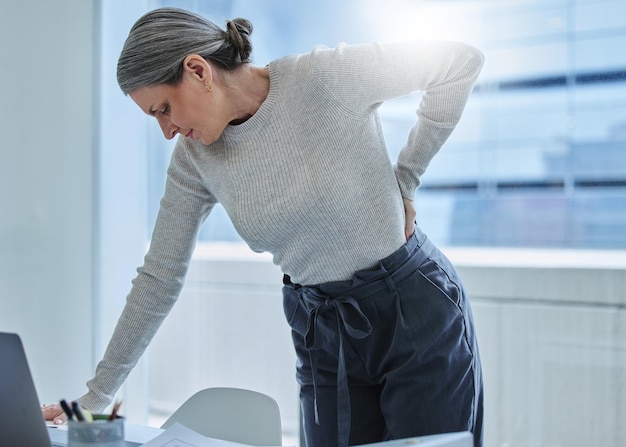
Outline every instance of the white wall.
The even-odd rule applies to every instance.
[[[3,3],[0,15],[0,96],[2,103],[0,110],[0,251],[0,331],[19,333],[23,339],[41,399],[49,402],[82,394],[84,380],[90,374],[93,360],[92,311],[94,236],[94,95],[93,91],[95,47],[94,34],[94,2],[82,0],[13,0]]]
[[[586,447],[591,446],[620,447],[626,445],[626,291],[626,252],[622,251],[465,249],[447,250],[451,258],[456,261],[472,300],[484,367],[485,389],[485,447],[507,446],[511,447],[548,446]]]
[[[115,61],[133,21],[147,9],[147,1],[99,0],[13,0],[3,3],[0,25],[1,90],[0,127],[2,138],[0,165],[0,331],[19,333],[23,339],[40,399],[49,402],[78,397],[86,391],[85,383],[93,374],[96,362],[101,358],[145,250],[146,232],[146,147],[140,139],[146,120],[131,101],[120,92],[115,79]],[[142,361],[128,380],[131,385],[122,390],[125,415],[137,423],[145,420],[147,383]],[[114,132],[101,132],[105,121]],[[109,33],[100,36],[101,29]]]

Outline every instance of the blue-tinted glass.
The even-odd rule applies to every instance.
[[[553,0],[462,2],[393,0],[386,9],[373,0],[311,1],[264,0],[214,1],[194,0],[178,1],[152,0],[153,6],[175,5],[198,11],[222,26],[227,19],[239,16],[249,18],[254,25],[254,63],[264,64],[283,55],[310,50],[316,44],[334,45],[340,41],[352,42],[396,39],[436,32],[436,37],[464,40],[479,46],[486,54],[486,65],[459,125],[430,166],[417,193],[418,221],[437,243],[447,245],[626,248],[626,51],[626,3],[621,0]],[[380,110],[390,157],[395,160],[414,121],[419,95],[387,102]],[[151,217],[155,216],[172,143],[164,141],[155,125],[151,166]],[[213,212],[201,233],[201,240],[239,240],[222,207]],[[426,22],[425,17],[436,17],[435,23]]]

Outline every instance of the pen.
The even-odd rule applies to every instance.
[[[62,399],[61,401],[60,399],[60,405],[65,413],[68,419],[68,421],[74,419],[74,416],[72,411],[70,407],[66,401],[64,400],[66,399]]]
[[[118,416],[117,414],[119,409],[121,405],[121,401],[117,401],[114,406],[111,414],[109,415],[108,420],[113,420],[117,418]]]
[[[85,418],[80,407],[77,402],[73,401],[72,404],[72,409],[78,421],[85,421]]]

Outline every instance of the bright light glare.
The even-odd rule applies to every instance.
[[[469,43],[479,40],[481,31],[480,16],[481,1],[452,1],[440,0],[436,1],[412,0],[387,0],[382,2],[378,0],[366,0],[364,4],[363,13],[372,28],[378,30],[379,38],[386,41],[411,40],[418,39],[437,39],[465,41]]]

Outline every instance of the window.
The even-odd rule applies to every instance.
[[[575,1],[525,2],[414,2],[398,0],[382,9],[374,2],[313,2],[298,3],[276,0],[261,2],[229,1],[216,2],[151,0],[151,7],[176,5],[200,12],[222,26],[228,18],[243,16],[255,24],[253,61],[259,65],[286,54],[307,51],[319,43],[331,46],[342,40],[348,42],[425,37],[456,39],[474,43],[486,53],[486,65],[459,126],[428,169],[417,195],[418,221],[437,243],[445,245],[626,248],[626,57],[621,49],[626,45],[626,7],[619,1],[584,3]],[[417,100],[401,99],[382,107],[381,113],[391,156],[395,158],[413,121]],[[164,142],[157,125],[150,136],[150,226],[156,214],[172,143]],[[223,209],[218,206],[201,231],[201,240],[239,241]]]
[[[461,125],[426,175],[418,199],[425,226],[436,231],[440,243],[451,245],[591,248],[622,248],[626,246],[626,154],[624,150],[626,141],[626,61],[619,51],[626,39],[626,20],[622,19],[625,7],[616,1],[595,2],[553,1],[549,2],[508,2],[482,7],[466,18],[483,29],[479,45],[486,53],[487,63]]]

